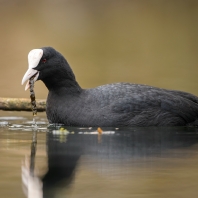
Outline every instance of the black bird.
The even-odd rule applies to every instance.
[[[70,126],[105,126],[110,127],[133,126],[189,126],[198,125],[198,97],[186,92],[163,89],[145,85],[126,83],[119,83],[109,84],[90,89],[82,89],[76,80],[73,71],[64,57],[57,51],[51,47],[43,47],[43,48],[31,50],[28,55],[29,68],[22,80],[22,84],[31,77],[35,76],[33,81],[42,80],[48,89],[49,90],[46,107],[47,117],[50,123],[61,123]],[[29,84],[28,82],[25,89],[27,90]]]

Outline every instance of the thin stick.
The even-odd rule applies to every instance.
[[[32,76],[29,80],[30,90],[30,95],[32,108],[33,116],[36,116],[37,114],[36,100],[34,90],[34,77],[36,76]]]
[[[31,99],[21,98],[0,98],[0,110],[4,110],[17,111],[32,111],[30,100]],[[41,112],[45,111],[46,107],[46,100],[42,99],[37,99],[37,111]]]

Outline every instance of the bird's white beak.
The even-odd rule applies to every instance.
[[[39,71],[35,70],[34,68],[39,64],[40,60],[43,55],[43,50],[41,49],[34,49],[30,51],[28,55],[28,61],[29,67],[24,76],[23,77],[22,81],[22,85],[28,80],[27,84],[26,84],[25,89],[26,91],[29,87],[29,79],[33,76],[35,75],[34,79],[34,83],[38,78],[39,74]]]
[[[25,89],[26,91],[29,87],[29,79],[33,76],[35,75],[34,79],[34,83],[36,81],[39,75],[39,72],[38,71],[31,68],[29,68],[26,72],[22,80],[22,86],[28,79],[27,85],[26,83]]]

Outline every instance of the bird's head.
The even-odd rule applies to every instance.
[[[70,81],[75,81],[75,77],[69,65],[66,60],[61,54],[51,47],[43,47],[43,48],[31,50],[28,55],[28,69],[25,74],[22,80],[22,85],[27,81],[28,81],[25,87],[26,91],[29,87],[29,79],[34,76],[34,82],[38,80],[42,80],[44,82],[48,89],[49,89],[54,86],[63,86],[61,85],[65,83],[65,80]]]

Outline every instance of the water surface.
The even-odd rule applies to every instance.
[[[102,128],[102,134],[98,133],[97,128],[78,128],[63,126],[49,126],[44,113],[39,113],[36,119],[38,127],[34,174],[31,178],[29,171],[32,137],[34,130],[32,126],[32,116],[31,112],[8,112],[0,111],[0,149],[1,153],[0,158],[0,197],[25,197],[24,192],[35,193],[44,197],[65,197],[69,198],[86,197],[112,197],[116,198],[141,197],[196,197],[197,193],[198,173],[198,169],[197,164],[198,160],[198,129],[193,127],[149,127],[145,128],[137,127],[114,129],[116,128]],[[27,188],[27,182],[29,180],[29,187]]]

